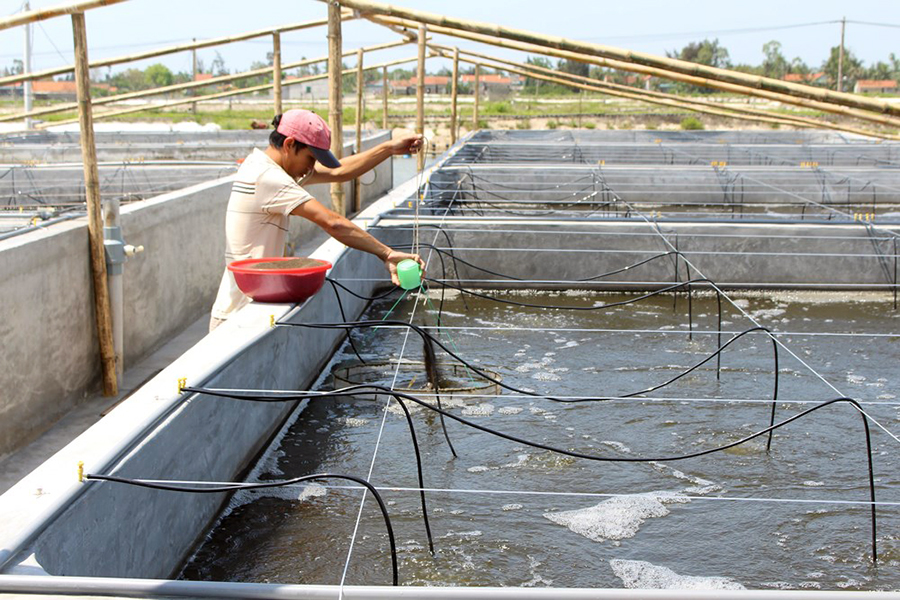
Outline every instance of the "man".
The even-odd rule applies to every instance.
[[[382,243],[347,219],[324,206],[303,189],[302,185],[349,181],[368,171],[393,155],[417,153],[423,144],[421,136],[409,136],[383,143],[369,150],[355,154],[339,162],[330,151],[331,133],[325,121],[310,110],[293,109],[275,117],[268,147],[263,151],[256,149],[244,160],[236,174],[226,213],[226,262],[249,258],[283,257],[289,217],[295,215],[308,219],[345,245],[375,255],[384,262],[394,284],[398,284],[396,264],[405,259],[415,259],[424,269],[424,263],[419,256],[396,251]],[[239,290],[230,271],[226,269],[211,313],[210,332],[250,301]]]

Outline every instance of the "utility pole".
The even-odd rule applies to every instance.
[[[841,39],[839,52],[838,71],[837,91],[841,93],[843,82],[843,67],[844,45],[845,33],[846,17],[843,17],[841,23]]]
[[[32,50],[31,27],[31,23],[25,23],[25,39],[23,69],[23,73],[27,74],[31,72],[31,58]],[[31,112],[33,103],[32,83],[31,80],[25,80],[23,84],[24,109],[26,113]],[[25,122],[25,126],[28,130],[32,129],[33,123],[31,118],[26,117]],[[30,11],[30,3],[26,0],[23,7],[24,12]]]

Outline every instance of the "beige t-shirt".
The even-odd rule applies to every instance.
[[[228,204],[226,215],[226,263],[247,258],[280,257],[284,255],[285,240],[288,229],[290,213],[297,207],[313,197],[300,186],[311,173],[296,181],[262,151],[254,149],[237,171]],[[232,273],[226,269],[223,275],[215,302],[212,309],[212,316],[217,319],[225,319],[249,302],[249,298],[242,293],[235,283]]]

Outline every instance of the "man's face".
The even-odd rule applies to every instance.
[[[308,147],[304,147],[296,152],[294,146],[295,142],[292,138],[287,138],[282,148],[282,166],[286,173],[297,180],[313,170],[316,162],[315,158]]]

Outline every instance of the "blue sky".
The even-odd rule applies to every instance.
[[[857,0],[853,3],[824,0],[729,2],[684,2],[641,0],[623,2],[572,0],[458,0],[451,2],[432,0],[389,0],[392,4],[636,50],[658,54],[704,38],[717,38],[727,47],[734,62],[761,63],[763,43],[778,39],[788,60],[798,56],[812,66],[817,66],[826,58],[829,47],[839,43],[840,25],[835,23],[778,29],[774,28],[838,20],[845,15],[848,20],[900,25],[900,1]],[[314,0],[131,0],[125,3],[89,11],[87,18],[90,58],[95,59],[117,56],[190,40],[204,39],[325,17],[325,5]],[[33,30],[33,69],[54,67],[72,61],[72,40],[70,18],[60,17],[43,22]],[[847,24],[846,45],[867,64],[886,59],[892,51],[900,56],[900,28]],[[284,63],[327,53],[324,27],[287,34],[283,37]],[[217,48],[231,71],[248,68],[254,60],[263,60],[270,47],[269,41],[255,40]],[[344,24],[344,47],[348,49],[395,39],[395,34],[362,20]],[[0,32],[0,66],[10,66],[23,50],[23,31],[21,27]],[[190,71],[190,53],[184,53],[133,65],[142,68],[153,62],[162,62],[175,71]],[[373,63],[415,55],[414,47],[385,51],[372,56]],[[488,48],[460,40],[458,46],[521,60],[521,53]],[[0,0],[0,14],[5,16],[19,11],[23,0]],[[31,0],[32,9],[57,5],[63,0]],[[216,48],[198,52],[205,65],[212,63]],[[442,63],[429,61],[428,70],[436,70]],[[438,41],[454,43],[439,36]]]

